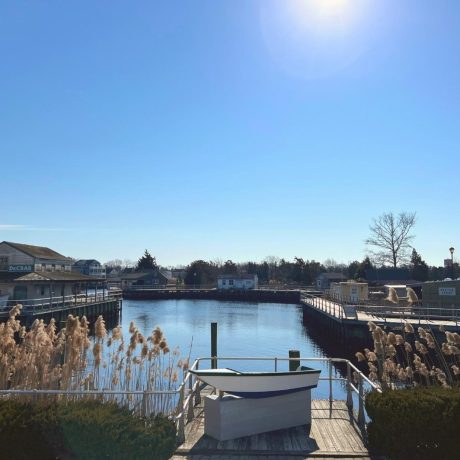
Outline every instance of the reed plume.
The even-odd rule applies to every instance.
[[[392,303],[399,303],[399,298],[395,289],[391,287],[389,287],[389,289],[388,296],[384,299]]]

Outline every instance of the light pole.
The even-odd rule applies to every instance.
[[[193,275],[194,277],[194,291],[196,288],[196,277],[197,273],[195,271]]]
[[[454,262],[453,257],[455,249],[454,247],[450,247],[449,250],[451,254],[451,263],[452,277],[452,281],[454,278]]]

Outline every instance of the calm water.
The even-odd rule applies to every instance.
[[[171,300],[135,301],[123,300],[122,319],[123,333],[128,335],[129,324],[132,320],[144,335],[149,335],[155,326],[159,325],[165,334],[171,349],[179,345],[182,357],[191,356],[191,363],[196,357],[210,357],[210,322],[218,322],[218,356],[250,356],[259,357],[270,356],[287,357],[289,349],[299,350],[302,357],[328,357],[327,344],[335,341],[333,337],[328,337],[326,332],[316,330],[313,324],[306,324],[301,306],[296,305],[195,300]],[[266,362],[222,361],[218,366],[236,368],[242,370],[273,370],[275,364]],[[316,391],[315,397],[328,397],[328,384],[324,381]],[[327,376],[327,363],[303,363],[309,366],[322,369],[323,376]],[[329,350],[330,356],[346,357],[339,345]],[[334,392],[343,392],[343,385],[337,382],[334,386]],[[280,364],[278,370],[287,369],[288,363]],[[339,369],[334,369],[334,374],[339,376]],[[325,346],[321,346],[321,337],[323,341]]]

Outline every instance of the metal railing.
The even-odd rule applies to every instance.
[[[376,391],[381,392],[380,387],[370,380],[352,363],[349,360],[340,358],[312,358],[254,357],[204,357],[196,359],[190,369],[199,369],[200,363],[204,361],[215,362],[216,366],[218,361],[264,361],[272,362],[275,373],[278,369],[278,364],[281,362],[295,361],[300,362],[318,362],[327,363],[328,373],[327,377],[320,377],[319,381],[327,381],[329,384],[329,393],[328,398],[330,405],[329,417],[332,417],[332,408],[334,399],[333,386],[334,381],[345,383],[346,389],[346,404],[352,417],[360,429],[364,430],[366,418],[365,411],[365,386],[368,386],[367,391]],[[185,424],[194,419],[194,405],[198,405],[201,401],[200,382],[192,373],[188,372],[184,380],[179,389],[180,394],[177,413],[175,417],[177,425],[178,443],[185,442]],[[346,377],[335,377],[333,373],[333,364],[337,364],[346,365],[347,370]],[[353,399],[353,394],[355,394],[358,400],[358,409],[356,415],[353,409],[354,404]]]
[[[118,301],[122,299],[122,290],[103,290],[86,294],[81,294],[62,296],[57,296],[28,299],[3,300],[0,304],[0,316],[7,315],[12,308],[19,304],[23,306],[21,314],[34,314],[39,312],[68,309],[88,304],[94,304],[99,302],[114,301]]]
[[[182,382],[178,388],[169,390],[141,390],[137,391],[96,389],[90,390],[16,390],[12,389],[0,390],[0,397],[30,397],[34,399],[54,397],[62,399],[73,400],[81,398],[93,398],[103,401],[111,401],[127,407],[137,415],[148,416],[161,412],[175,420],[177,431],[177,440],[179,444],[185,442],[185,427],[187,423],[192,421],[195,416],[194,407],[201,402],[201,383],[192,372],[187,372]],[[368,391],[381,391],[379,387],[365,376],[356,366],[347,359],[335,358],[314,358],[252,357],[203,357],[195,360],[189,370],[198,370],[201,362],[214,362],[216,366],[218,361],[263,361],[271,363],[277,372],[279,363],[293,361],[327,363],[328,373],[327,377],[320,377],[320,381],[327,381],[329,385],[330,416],[332,416],[332,407],[334,399],[333,382],[344,382],[346,387],[346,403],[351,416],[362,430],[365,426],[365,385]],[[346,377],[334,377],[333,364],[346,365],[347,370]],[[356,415],[353,409],[353,393],[358,399],[358,409]]]
[[[400,318],[418,322],[420,324],[424,321],[452,321],[457,327],[460,323],[460,310],[452,306],[437,307],[429,306],[422,306],[419,301],[411,305],[385,303],[387,304],[381,304],[361,301],[359,302],[348,302],[332,299],[325,297],[319,297],[303,293],[301,299],[311,305],[315,308],[324,312],[341,320],[346,318],[345,307],[349,306],[354,308],[355,311],[364,313],[370,316],[378,317],[378,320],[385,322],[390,318]]]

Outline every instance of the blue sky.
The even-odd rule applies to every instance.
[[[369,223],[383,212],[417,211],[414,246],[429,263],[440,264],[449,256],[448,247],[459,245],[460,43],[460,3],[456,1],[337,0],[153,1],[2,1],[0,8],[0,152],[1,158],[0,239],[47,246],[71,257],[101,259],[137,259],[147,247],[162,265],[186,264],[195,259],[261,260],[267,256],[345,261],[364,258]]]

